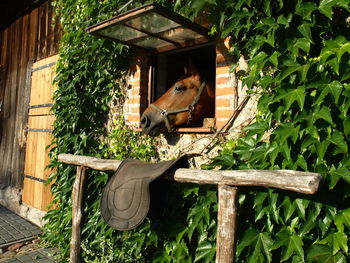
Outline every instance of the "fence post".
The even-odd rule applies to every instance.
[[[235,261],[236,241],[237,209],[238,211],[238,188],[234,186],[224,185],[218,184],[218,213],[217,230],[216,253],[216,263],[232,263]]]
[[[80,263],[81,251],[81,235],[83,219],[84,199],[85,186],[87,181],[87,167],[83,166],[77,166],[77,172],[76,177],[73,185],[72,198],[72,235],[70,245],[70,258],[69,263]]]

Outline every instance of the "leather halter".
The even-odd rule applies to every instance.
[[[187,112],[188,110],[188,116],[187,125],[189,125],[191,123],[192,119],[192,114],[194,111],[195,106],[198,102],[206,84],[207,83],[203,82],[200,87],[197,94],[193,100],[192,103],[187,106],[188,107],[178,109],[176,110],[171,110],[169,111],[165,109],[161,109],[161,108],[157,106],[152,103],[150,106],[160,113],[163,118],[168,131],[169,132],[173,131],[169,121],[168,116],[171,115],[183,112]]]

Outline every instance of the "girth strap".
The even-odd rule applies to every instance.
[[[184,108],[177,109],[175,110],[170,110],[162,109],[154,104],[150,104],[150,106],[160,113],[163,118],[168,131],[169,132],[173,131],[168,118],[168,115],[171,115],[183,112],[189,112],[188,115],[187,125],[189,125],[192,120],[192,114],[194,110],[195,106],[198,102],[200,98],[206,84],[207,83],[203,82],[200,87],[194,99],[191,104]]]

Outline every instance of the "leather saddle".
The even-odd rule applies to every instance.
[[[101,202],[101,214],[106,223],[113,228],[123,231],[132,229],[140,225],[147,215],[150,205],[150,192],[149,187],[150,183],[168,171],[176,168],[188,166],[186,155],[177,159],[151,164],[130,158],[123,161],[118,168],[114,175],[110,178],[103,191]]]

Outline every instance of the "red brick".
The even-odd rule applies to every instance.
[[[232,116],[233,112],[233,110],[229,109],[231,110],[218,110],[217,108],[216,113],[216,115],[215,115],[217,119],[224,118],[230,118]]]
[[[228,99],[217,99],[215,103],[216,103],[216,107],[230,107],[230,100]]]
[[[221,63],[227,60],[225,56],[219,51],[217,49],[216,62],[217,63]]]
[[[133,87],[131,92],[132,96],[139,95],[140,95],[140,90],[142,90],[138,87]]]
[[[226,125],[227,121],[225,120],[226,121],[220,120],[216,120],[216,128],[219,129],[225,125]]]
[[[232,87],[227,87],[223,88],[217,87],[216,90],[215,95],[216,93],[216,96],[232,95],[236,94],[235,93],[235,89]]]
[[[133,87],[140,87],[141,85],[140,86],[141,82],[140,80],[134,80],[130,82],[129,81],[129,85],[131,85]]]
[[[228,83],[230,79],[227,77],[220,77],[216,79],[216,84],[224,84]]]
[[[229,73],[230,71],[230,67],[225,65],[226,66],[222,66],[216,67],[216,75],[225,74]]]
[[[129,122],[136,122],[140,121],[140,116],[138,115],[129,115],[127,118]]]
[[[129,98],[126,103],[127,104],[140,104],[140,97],[135,97],[133,98]]]
[[[221,56],[216,58],[216,63],[217,67],[224,66],[231,66],[231,65],[233,62],[232,58],[229,56]]]
[[[131,107],[131,113],[136,114],[140,114],[140,107],[134,106],[136,107]]]

